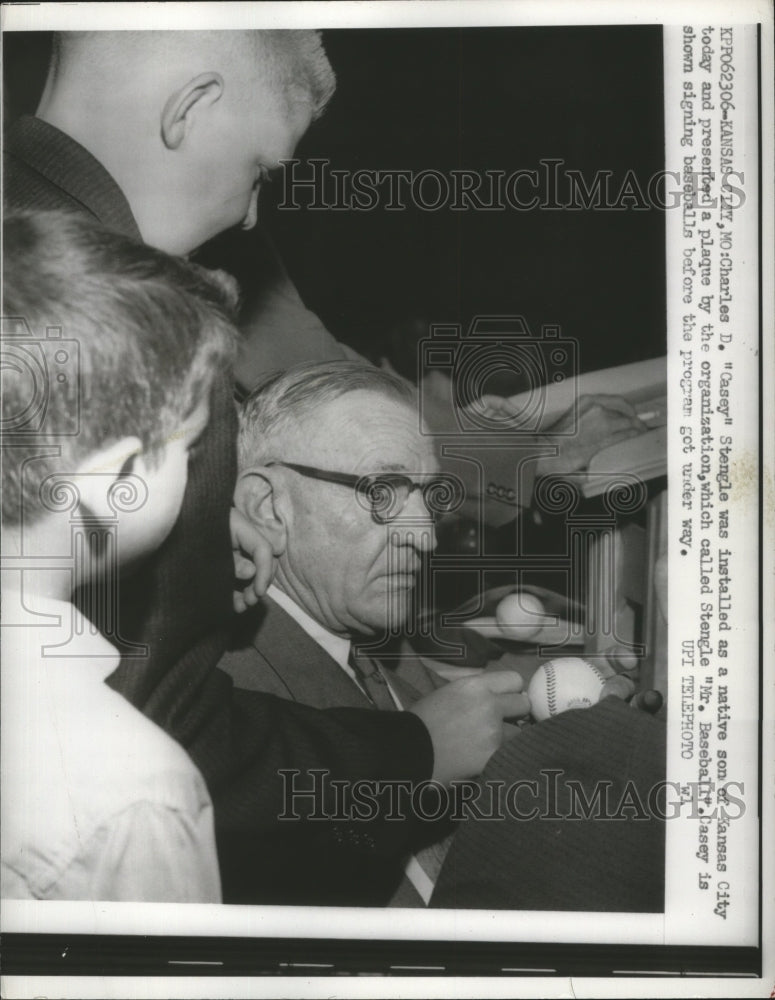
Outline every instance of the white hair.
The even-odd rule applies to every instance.
[[[284,458],[281,452],[290,434],[301,432],[304,421],[314,416],[319,407],[348,393],[360,390],[374,392],[410,406],[416,405],[416,392],[411,383],[365,362],[338,361],[305,363],[280,372],[271,373],[256,386],[242,404],[239,421],[238,460],[241,469]]]

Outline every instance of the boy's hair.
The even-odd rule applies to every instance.
[[[76,213],[48,212],[8,214],[4,224],[3,287],[3,426],[2,513],[7,525],[41,516],[40,486],[49,475],[73,472],[88,455],[125,436],[137,436],[151,459],[209,393],[215,374],[232,363],[237,334],[229,318],[236,306],[236,286],[225,276],[211,273],[103,228],[100,224]]]
[[[242,30],[67,31],[54,33],[50,79],[75,70],[80,76],[97,85],[119,72],[139,72],[153,60],[169,60],[198,51],[207,54],[208,68],[217,69],[220,58],[234,65],[246,67],[254,78],[289,108],[298,100],[309,102],[314,120],[321,116],[336,89],[336,78],[325,52],[320,31],[301,29],[246,29]]]
[[[388,372],[362,361],[337,360],[337,361],[302,363],[286,370],[267,374],[252,390],[242,404],[239,417],[238,460],[241,469],[282,458],[289,434],[303,433],[304,421],[314,417],[320,407],[350,392],[364,390],[385,396],[414,408],[417,404],[416,391],[409,383]]]

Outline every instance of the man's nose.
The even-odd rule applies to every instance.
[[[429,520],[424,523],[416,522],[401,525],[395,522],[390,525],[390,538],[393,545],[397,548],[403,548],[410,547],[419,553],[429,553],[435,550],[437,543],[433,522]]]
[[[391,540],[395,546],[410,546],[420,553],[435,551],[437,543],[434,519],[421,500],[417,505],[409,504],[391,524]]]

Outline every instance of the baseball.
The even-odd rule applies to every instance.
[[[606,676],[600,668],[578,657],[569,657],[549,661],[540,667],[530,680],[527,691],[531,705],[531,713],[536,721],[542,721],[571,709],[592,707],[599,699]]]
[[[551,619],[546,616],[544,606],[539,598],[529,593],[515,592],[507,595],[500,601],[495,610],[495,619],[501,633],[506,637],[522,641],[527,641],[534,637],[544,626],[551,623]],[[537,616],[543,616],[543,621],[537,620]]]

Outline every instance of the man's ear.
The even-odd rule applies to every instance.
[[[90,453],[77,469],[74,476],[80,497],[80,503],[93,515],[99,517],[112,517],[116,513],[109,501],[110,494],[116,483],[123,477],[136,471],[138,460],[142,455],[143,449],[139,437],[126,437]]]
[[[270,545],[274,556],[279,557],[285,551],[287,542],[286,523],[278,504],[271,479],[261,468],[245,470],[239,476],[235,490],[234,499],[235,506],[255,527]]]
[[[213,70],[198,75],[172,94],[166,102],[162,111],[161,126],[161,133],[164,144],[170,150],[178,149],[182,143],[197,111],[203,110],[218,101],[223,93],[224,83],[222,76]]]

